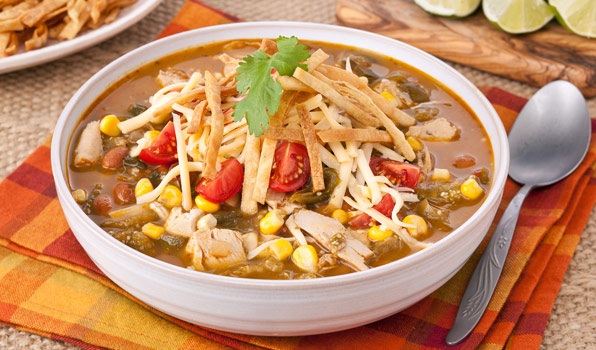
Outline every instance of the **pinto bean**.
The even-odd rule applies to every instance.
[[[113,190],[113,195],[116,202],[120,204],[130,204],[134,203],[136,199],[133,186],[129,184],[125,183],[118,183]]]
[[[96,197],[93,204],[94,210],[97,215],[107,216],[110,211],[112,208],[112,202],[111,198],[107,195],[101,195],[97,197]]]
[[[476,164],[476,160],[473,156],[469,155],[459,155],[455,160],[453,164],[456,168],[467,168],[472,166]]]
[[[112,149],[107,152],[104,156],[102,160],[102,168],[109,170],[115,170],[123,165],[123,161],[125,157],[129,152],[128,148],[124,146],[120,146]]]

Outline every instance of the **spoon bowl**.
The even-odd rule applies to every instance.
[[[509,249],[521,207],[526,197],[533,188],[552,184],[564,178],[577,168],[587,152],[590,142],[591,124],[586,102],[578,89],[572,84],[565,81],[556,81],[548,84],[539,90],[527,103],[518,116],[509,133],[510,159],[509,176],[523,186],[508,205],[472,275],[461,301],[455,321],[445,340],[447,345],[454,345],[464,340],[479,322],[493,294],[503,268]]]
[[[510,155],[510,163],[509,176],[518,183],[539,186],[549,185],[559,181],[574,171],[584,157],[588,149],[591,131],[589,112],[584,99],[580,91],[571,83],[559,80],[548,84],[542,88],[529,100],[520,113],[509,133]]]

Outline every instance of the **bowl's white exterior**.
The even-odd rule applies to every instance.
[[[79,89],[66,106],[56,126],[51,149],[52,167],[59,199],[71,229],[85,250],[102,271],[117,284],[152,307],[184,320],[220,330],[259,335],[298,335],[324,333],[359,326],[385,317],[412,305],[438,288],[457,272],[482,240],[498,208],[507,175],[509,160],[507,136],[496,112],[478,89],[456,71],[437,59],[415,48],[386,37],[343,27],[297,22],[251,22],[210,27],[183,33],[151,43],[133,51],[113,62],[96,74]],[[447,237],[427,249],[393,263],[363,272],[321,279],[281,281],[240,279],[202,273],[174,266],[144,255],[122,244],[103,231],[82,212],[71,196],[66,180],[66,156],[69,140],[82,114],[95,99],[112,84],[137,67],[171,53],[206,43],[243,38],[278,37],[295,35],[301,39],[336,43],[372,50],[400,60],[425,72],[440,81],[462,98],[475,111],[490,137],[494,152],[494,183],[483,205],[467,222]]]

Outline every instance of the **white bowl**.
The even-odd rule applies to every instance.
[[[111,63],[86,82],[71,99],[60,116],[54,134],[51,149],[52,167],[59,199],[71,229],[90,257],[107,276],[128,292],[156,309],[189,322],[225,331],[259,335],[301,335],[331,332],[366,324],[403,310],[431,293],[451,278],[463,265],[484,237],[499,205],[508,171],[509,159],[507,136],[499,118],[492,106],[477,88],[460,74],[436,58],[415,48],[387,37],[344,27],[300,22],[252,22],[214,26],[183,33],[150,43],[127,54]],[[84,214],[72,197],[66,181],[68,143],[80,118],[90,104],[111,85],[136,68],[174,52],[208,43],[233,39],[274,37],[295,35],[301,39],[336,43],[371,50],[397,59],[421,70],[441,82],[463,99],[478,116],[490,138],[494,153],[494,177],[492,186],[484,202],[477,212],[459,228],[431,247],[395,262],[363,272],[311,280],[259,280],[235,278],[203,273],[175,266],[144,255],[114,239]]]

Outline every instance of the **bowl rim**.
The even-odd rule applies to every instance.
[[[273,287],[284,290],[309,289],[351,283],[361,283],[390,273],[395,270],[410,268],[438,252],[458,242],[469,228],[477,225],[493,203],[500,201],[501,195],[500,189],[504,188],[509,166],[509,150],[506,132],[498,115],[492,105],[479,89],[460,73],[441,60],[425,52],[410,45],[382,35],[351,28],[333,25],[305,22],[283,21],[263,21],[259,22],[242,22],[205,27],[180,33],[151,42],[133,50],[113,61],[97,72],[78,89],[64,108],[55,127],[51,145],[51,165],[57,193],[69,194],[70,190],[63,174],[68,172],[67,166],[61,162],[61,152],[68,152],[68,147],[64,151],[60,146],[60,140],[65,137],[71,138],[74,130],[67,134],[64,130],[67,119],[75,117],[79,119],[81,115],[73,116],[72,113],[82,96],[98,82],[100,78],[127,60],[142,57],[143,52],[162,46],[166,48],[162,57],[184,50],[183,46],[173,51],[167,48],[167,43],[221,31],[239,31],[244,28],[262,28],[293,27],[298,30],[327,30],[349,35],[356,35],[364,39],[368,37],[389,45],[397,46],[419,56],[448,71],[448,73],[475,96],[490,116],[490,120],[495,123],[496,134],[487,134],[485,125],[479,120],[491,142],[494,167],[493,181],[487,197],[479,208],[463,224],[448,235],[429,247],[399,260],[369,270],[322,278],[301,280],[271,280],[230,277],[201,272],[167,263],[139,252],[114,239],[84,214],[71,196],[67,195],[60,201],[64,211],[77,216],[84,223],[85,234],[92,234],[119,253],[153,268],[162,273],[173,274],[195,282],[258,289],[269,289]],[[502,146],[499,160],[495,154],[495,143],[497,139]],[[133,68],[124,72],[113,84],[135,69]],[[137,68],[147,63],[142,63],[134,66]],[[497,163],[503,164],[500,168],[496,168]],[[245,38],[239,33],[238,39]]]

